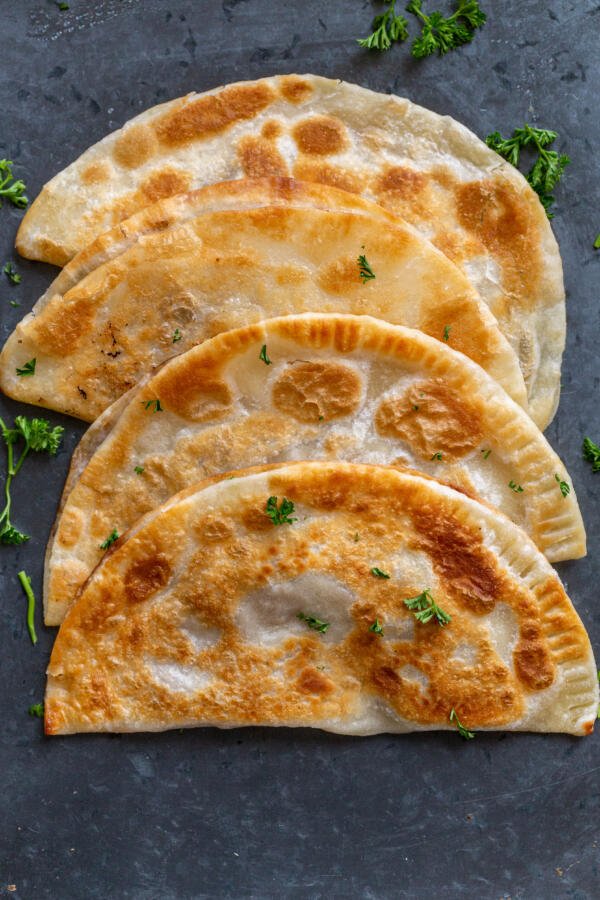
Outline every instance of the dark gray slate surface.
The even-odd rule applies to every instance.
[[[43,738],[40,723],[26,715],[29,704],[41,699],[53,632],[41,628],[38,646],[30,645],[16,572],[25,566],[40,592],[43,550],[71,453],[84,427],[66,419],[65,446],[56,460],[30,459],[16,490],[16,521],[33,535],[27,547],[1,549],[0,698],[3,728],[0,738],[0,897],[59,900],[241,898],[591,898],[599,897],[598,821],[600,760],[598,738],[579,740],[563,736],[487,735],[465,744],[454,734],[358,740],[293,730],[197,731],[149,736]],[[600,480],[580,460],[582,434],[600,437],[598,340],[600,256],[591,246],[600,227],[599,4],[591,0],[483,0],[490,21],[471,46],[443,58],[413,63],[405,47],[378,57],[361,52],[352,39],[365,32],[373,11],[369,2],[245,0],[178,2],[174,0],[70,0],[71,10],[61,13],[50,0],[0,3],[0,155],[14,159],[34,198],[43,183],[89,145],[142,109],[185,92],[277,72],[309,71],[345,78],[381,91],[393,91],[462,121],[482,136],[496,128],[506,132],[527,120],[557,129],[573,161],[561,187],[555,227],[564,255],[569,328],[560,411],[548,434],[571,470],[589,530],[588,559],[559,567],[597,648],[600,644],[600,557],[598,550]],[[0,285],[0,315],[2,340],[50,280],[52,269],[22,261],[22,286]],[[21,213],[6,205],[0,212],[0,263],[9,258]],[[28,410],[1,399],[1,416]]]

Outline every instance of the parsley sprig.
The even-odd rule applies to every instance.
[[[297,618],[305,623],[310,628],[317,631],[322,634],[326,633],[330,626],[330,624],[311,615],[307,615],[302,612],[297,613]]]
[[[585,460],[591,463],[593,473],[594,472],[600,471],[600,447],[588,437],[585,437],[582,446],[583,456]]]
[[[527,181],[538,195],[549,219],[554,217],[551,207],[555,199],[552,193],[563,174],[566,166],[570,161],[569,156],[548,149],[558,136],[557,132],[547,129],[541,129],[525,124],[524,128],[516,128],[510,138],[504,140],[497,130],[486,137],[486,144],[515,167],[519,166],[521,151],[526,148],[537,152],[538,156],[526,176]]]
[[[422,12],[422,0],[410,0],[406,8],[408,12],[417,16],[422,24],[422,31],[420,36],[414,40],[411,49],[412,55],[416,58],[422,58],[436,53],[441,56],[448,52],[472,41],[475,31],[486,22],[486,15],[481,9],[477,0],[459,0],[455,11],[450,17],[444,17],[438,10],[427,15]]]
[[[359,277],[363,284],[370,280],[375,279],[375,274],[365,255],[362,254],[358,256],[357,263],[359,271]]]
[[[452,617],[443,611],[435,602],[431,594],[429,589],[425,589],[422,593],[412,598],[405,599],[404,603],[408,609],[412,611],[417,621],[425,625],[435,618],[438,623],[442,627],[450,623]]]
[[[555,479],[557,482],[561,493],[563,497],[567,497],[570,493],[571,488],[567,481],[561,479],[559,474],[555,473]]]
[[[25,195],[26,187],[22,180],[15,180],[12,171],[13,162],[5,159],[0,159],[0,208],[2,205],[2,199],[6,198],[15,206],[19,208],[25,208],[28,203],[28,197]]]
[[[290,517],[294,510],[294,503],[284,497],[278,508],[276,496],[270,496],[267,501],[265,511],[266,515],[271,519],[273,525],[292,524],[297,521],[297,517]]]
[[[395,5],[395,0],[384,0],[388,7],[385,11],[374,18],[371,27],[373,32],[365,38],[356,40],[358,44],[367,49],[383,51],[389,50],[393,41],[402,42],[408,38],[408,21],[402,16],[396,14]]]
[[[455,12],[449,16],[444,16],[438,11],[433,11],[428,14],[424,13],[422,0],[410,0],[405,10],[415,16],[419,21],[422,33],[412,41],[411,52],[414,58],[423,58],[436,53],[441,56],[450,51],[471,42],[477,29],[485,23],[486,17],[477,0],[457,0]],[[403,42],[409,37],[408,22],[403,16],[396,14],[395,0],[384,0],[387,9],[372,20],[372,32],[365,38],[358,40],[358,44],[365,48],[382,52],[390,49],[393,42]]]
[[[384,635],[383,627],[381,623],[377,617],[369,627],[369,631],[379,636],[383,637]]]
[[[117,541],[119,537],[119,533],[117,529],[113,529],[107,537],[100,545],[100,549],[106,550],[113,544]]]
[[[12,525],[10,517],[11,507],[11,488],[13,480],[19,472],[29,452],[46,452],[54,456],[58,449],[64,429],[60,426],[51,427],[50,423],[46,420],[37,418],[29,419],[23,416],[16,416],[13,428],[8,428],[0,417],[0,429],[7,448],[7,476],[5,484],[5,505],[0,517],[0,543],[6,545],[20,545],[29,539],[28,535],[20,531]],[[24,445],[19,455],[15,462],[15,449],[22,441]]]
[[[37,703],[29,706],[28,711],[29,715],[33,717],[43,718],[44,714],[44,703]]]

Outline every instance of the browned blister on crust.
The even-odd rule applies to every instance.
[[[595,664],[587,635],[556,574],[523,532],[501,514],[433,480],[393,468],[329,462],[299,462],[259,472],[251,470],[193,487],[147,515],[95,570],[61,627],[50,660],[45,705],[46,733],[155,730],[200,725],[304,725],[350,734],[414,731],[454,727],[448,718],[453,708],[469,729],[552,731],[586,734],[592,730],[599,698]],[[420,624],[403,601],[427,589],[451,622]],[[269,496],[294,503],[293,522],[275,526],[265,512]],[[313,631],[298,614],[315,618],[327,627]],[[386,579],[373,576],[374,566],[390,576]],[[377,620],[383,635],[369,630]]]
[[[544,210],[523,176],[468,130],[449,117],[439,115],[393,95],[378,94],[355,85],[311,75],[291,75],[229,85],[200,95],[192,94],[149,109],[90,149],[48,183],[27,213],[18,234],[17,247],[26,256],[63,265],[101,233],[134,214],[158,196],[242,176],[286,175],[330,185],[374,199],[418,228],[467,273],[498,320],[520,360],[535,421],[543,427],[551,420],[558,401],[561,357],[565,331],[564,293],[560,255]]]
[[[481,369],[446,345],[415,331],[365,317],[314,314],[273,319],[221,335],[169,361],[112,415],[108,411],[79,455],[47,555],[45,601],[47,623],[58,625],[75,593],[101,557],[100,544],[115,527],[121,535],[141,516],[181,489],[205,477],[233,469],[294,458],[326,458],[406,465],[422,470],[496,506],[526,530],[551,561],[584,555],[585,533],[574,491],[564,498],[554,475],[568,479],[563,465],[529,417]],[[520,494],[510,489],[510,481],[522,487]],[[162,411],[154,411],[158,399]]]

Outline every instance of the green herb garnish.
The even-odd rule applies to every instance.
[[[571,489],[569,484],[565,480],[561,480],[560,476],[557,474],[555,474],[555,479],[558,483],[562,496],[565,497],[569,494]]]
[[[390,579],[391,576],[383,571],[377,567],[373,567],[369,570],[373,576],[384,579]]]
[[[142,466],[136,465],[134,468],[135,473],[138,474],[138,475],[143,473],[144,471],[144,466]]]
[[[596,237],[593,244],[593,248],[597,250],[600,249],[600,232]]]
[[[151,399],[147,401],[141,401],[147,411],[150,407],[154,413],[158,412],[163,411],[160,401],[158,398],[154,400]]]
[[[511,138],[505,139],[496,131],[486,137],[486,144],[514,166],[518,167],[522,148],[529,148],[537,152],[538,156],[526,176],[527,181],[538,195],[549,219],[554,218],[550,208],[554,201],[552,192],[562,176],[566,166],[570,161],[569,156],[547,149],[557,137],[557,133],[547,129],[539,129],[527,124],[523,127],[514,130]]]
[[[43,718],[44,714],[44,703],[37,703],[29,706],[28,711],[29,715],[35,717],[39,718]]]
[[[448,342],[450,335],[450,333],[452,326],[446,325],[444,328],[443,337],[443,341]]]
[[[35,597],[31,585],[31,580],[23,570],[18,573],[18,578],[21,584],[27,599],[27,614],[26,618],[29,635],[33,645],[37,644],[37,637],[35,629],[34,615],[35,611]]]
[[[369,628],[369,631],[380,636],[384,636],[383,628],[377,617]]]
[[[482,449],[481,452],[483,454],[483,458],[486,460],[488,459],[492,451],[490,450],[492,449]]]
[[[403,42],[408,37],[407,20],[402,16],[396,15],[395,6],[395,0],[383,0],[389,7],[384,12],[374,17],[371,27],[373,32],[365,38],[356,40],[358,44],[364,48],[381,51],[389,50],[393,41]]]
[[[22,377],[32,376],[35,374],[36,364],[36,358],[34,358],[29,361],[21,368],[17,367],[16,372],[17,376]]]
[[[415,617],[420,623],[425,624],[429,623],[434,617],[440,626],[444,626],[451,622],[451,616],[445,613],[435,602],[431,594],[429,589],[425,589],[423,592],[415,597],[405,599],[404,603],[408,609],[412,611]]]
[[[119,534],[117,530],[113,529],[106,539],[100,544],[100,549],[106,550],[119,539]]]
[[[375,279],[375,275],[365,255],[359,255],[357,261],[359,272],[359,277],[363,283],[363,284],[370,280]]]
[[[595,472],[600,471],[600,447],[592,441],[589,437],[585,437],[583,443],[582,449],[584,459],[592,464],[592,471]]]
[[[449,715],[449,721],[452,723],[456,723],[456,726],[459,733],[465,740],[469,740],[475,738],[475,733],[468,730],[460,721],[453,706]]]
[[[264,344],[261,349],[259,356],[259,359],[267,365],[271,365],[273,363],[268,356],[267,351],[267,346],[268,345]]]
[[[21,275],[17,273],[12,263],[13,262],[6,262],[2,270],[12,284],[16,285],[20,283],[22,279]]]
[[[266,505],[266,514],[271,520],[274,525],[291,524],[298,519],[290,516],[294,511],[294,503],[284,497],[278,508],[276,495],[268,498]]]
[[[431,461],[435,460],[442,461],[443,457],[443,456],[442,452],[437,451],[439,452],[434,453],[431,458]]]
[[[48,452],[51,456],[56,454],[64,429],[60,426],[52,427],[48,421],[38,418],[28,419],[23,416],[16,416],[14,423],[14,427],[10,430],[0,417],[0,427],[2,436],[7,446],[7,476],[5,484],[5,505],[0,517],[0,544],[15,545],[20,544],[28,540],[29,536],[21,532],[13,526],[10,520],[11,500],[11,488],[12,482],[20,470],[29,452]],[[15,463],[15,446],[19,441],[24,441],[24,446]]]
[[[516,483],[511,479],[508,484],[509,488],[515,492],[516,493],[522,493],[524,489],[521,485]]]
[[[68,3],[63,0],[60,0],[60,2],[57,2],[58,9],[61,11],[66,11],[70,9],[70,7]]]
[[[173,335],[172,342],[172,343],[176,343],[180,341],[182,339],[182,335],[180,329],[176,328]]]
[[[297,614],[298,619],[305,622],[309,628],[317,631],[322,634],[325,634],[331,624],[310,615],[305,615],[302,611]]]
[[[15,180],[12,171],[13,162],[2,158],[0,161],[0,208],[2,205],[2,198],[5,197],[15,206],[19,208],[25,208],[28,203],[28,199],[25,194],[26,186],[22,180]]]
[[[481,9],[477,0],[458,0],[455,12],[450,17],[444,17],[438,10],[427,15],[422,12],[422,0],[410,0],[406,8],[411,13],[418,17],[422,24],[422,31],[420,36],[413,41],[411,52],[415,58],[422,58],[436,53],[441,56],[448,52],[472,41],[476,29],[484,25],[486,21],[486,15]]]

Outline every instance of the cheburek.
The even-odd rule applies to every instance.
[[[156,731],[175,727],[265,725],[310,726],[353,735],[453,728],[452,710],[469,729],[592,733],[599,698],[596,670],[589,639],[555,572],[524,533],[500,513],[432,480],[393,468],[325,462],[289,464],[189,488],[143,518],[120,545],[115,545],[92,575],[60,628],[49,663],[44,724],[48,735],[90,731]],[[419,622],[403,601],[420,596],[425,589],[451,622]],[[280,512],[286,498],[287,523],[275,524],[265,511],[272,496]]]
[[[383,323],[369,317],[310,315],[273,319],[218,336],[166,363],[159,372],[93,425],[76,456],[46,558],[45,615],[47,624],[60,624],[71,600],[102,556],[101,544],[114,529],[122,535],[144,514],[176,492],[202,479],[229,470],[293,459],[324,458],[410,466],[444,480],[499,507],[526,530],[551,561],[577,557],[585,554],[585,533],[574,490],[564,498],[556,479],[565,480],[564,466],[535,425],[489,376],[464,356],[417,331]]]
[[[545,213],[537,197],[520,173],[459,123],[397,97],[375,93],[355,85],[311,75],[288,75],[229,85],[200,95],[194,93],[147,110],[89,149],[45,186],[24,218],[16,242],[22,255],[62,265],[102,232],[156,200],[212,182],[246,176],[287,176],[329,184],[372,198],[414,224],[465,271],[496,316],[522,363],[533,417],[542,428],[551,420],[557,405],[560,386],[560,364],[565,334],[564,289],[559,251]]]
[[[222,331],[276,315],[307,312],[368,313],[388,321],[414,327],[449,343],[481,364],[517,402],[526,405],[526,390],[517,360],[488,309],[459,269],[413,229],[385,214],[270,202],[261,206],[202,211],[171,228],[150,230],[113,258],[97,266],[63,294],[55,293],[19,323],[0,354],[0,386],[8,396],[91,421],[158,363]],[[364,280],[357,260],[364,254],[376,277]],[[35,357],[35,376],[20,378],[16,370]]]

